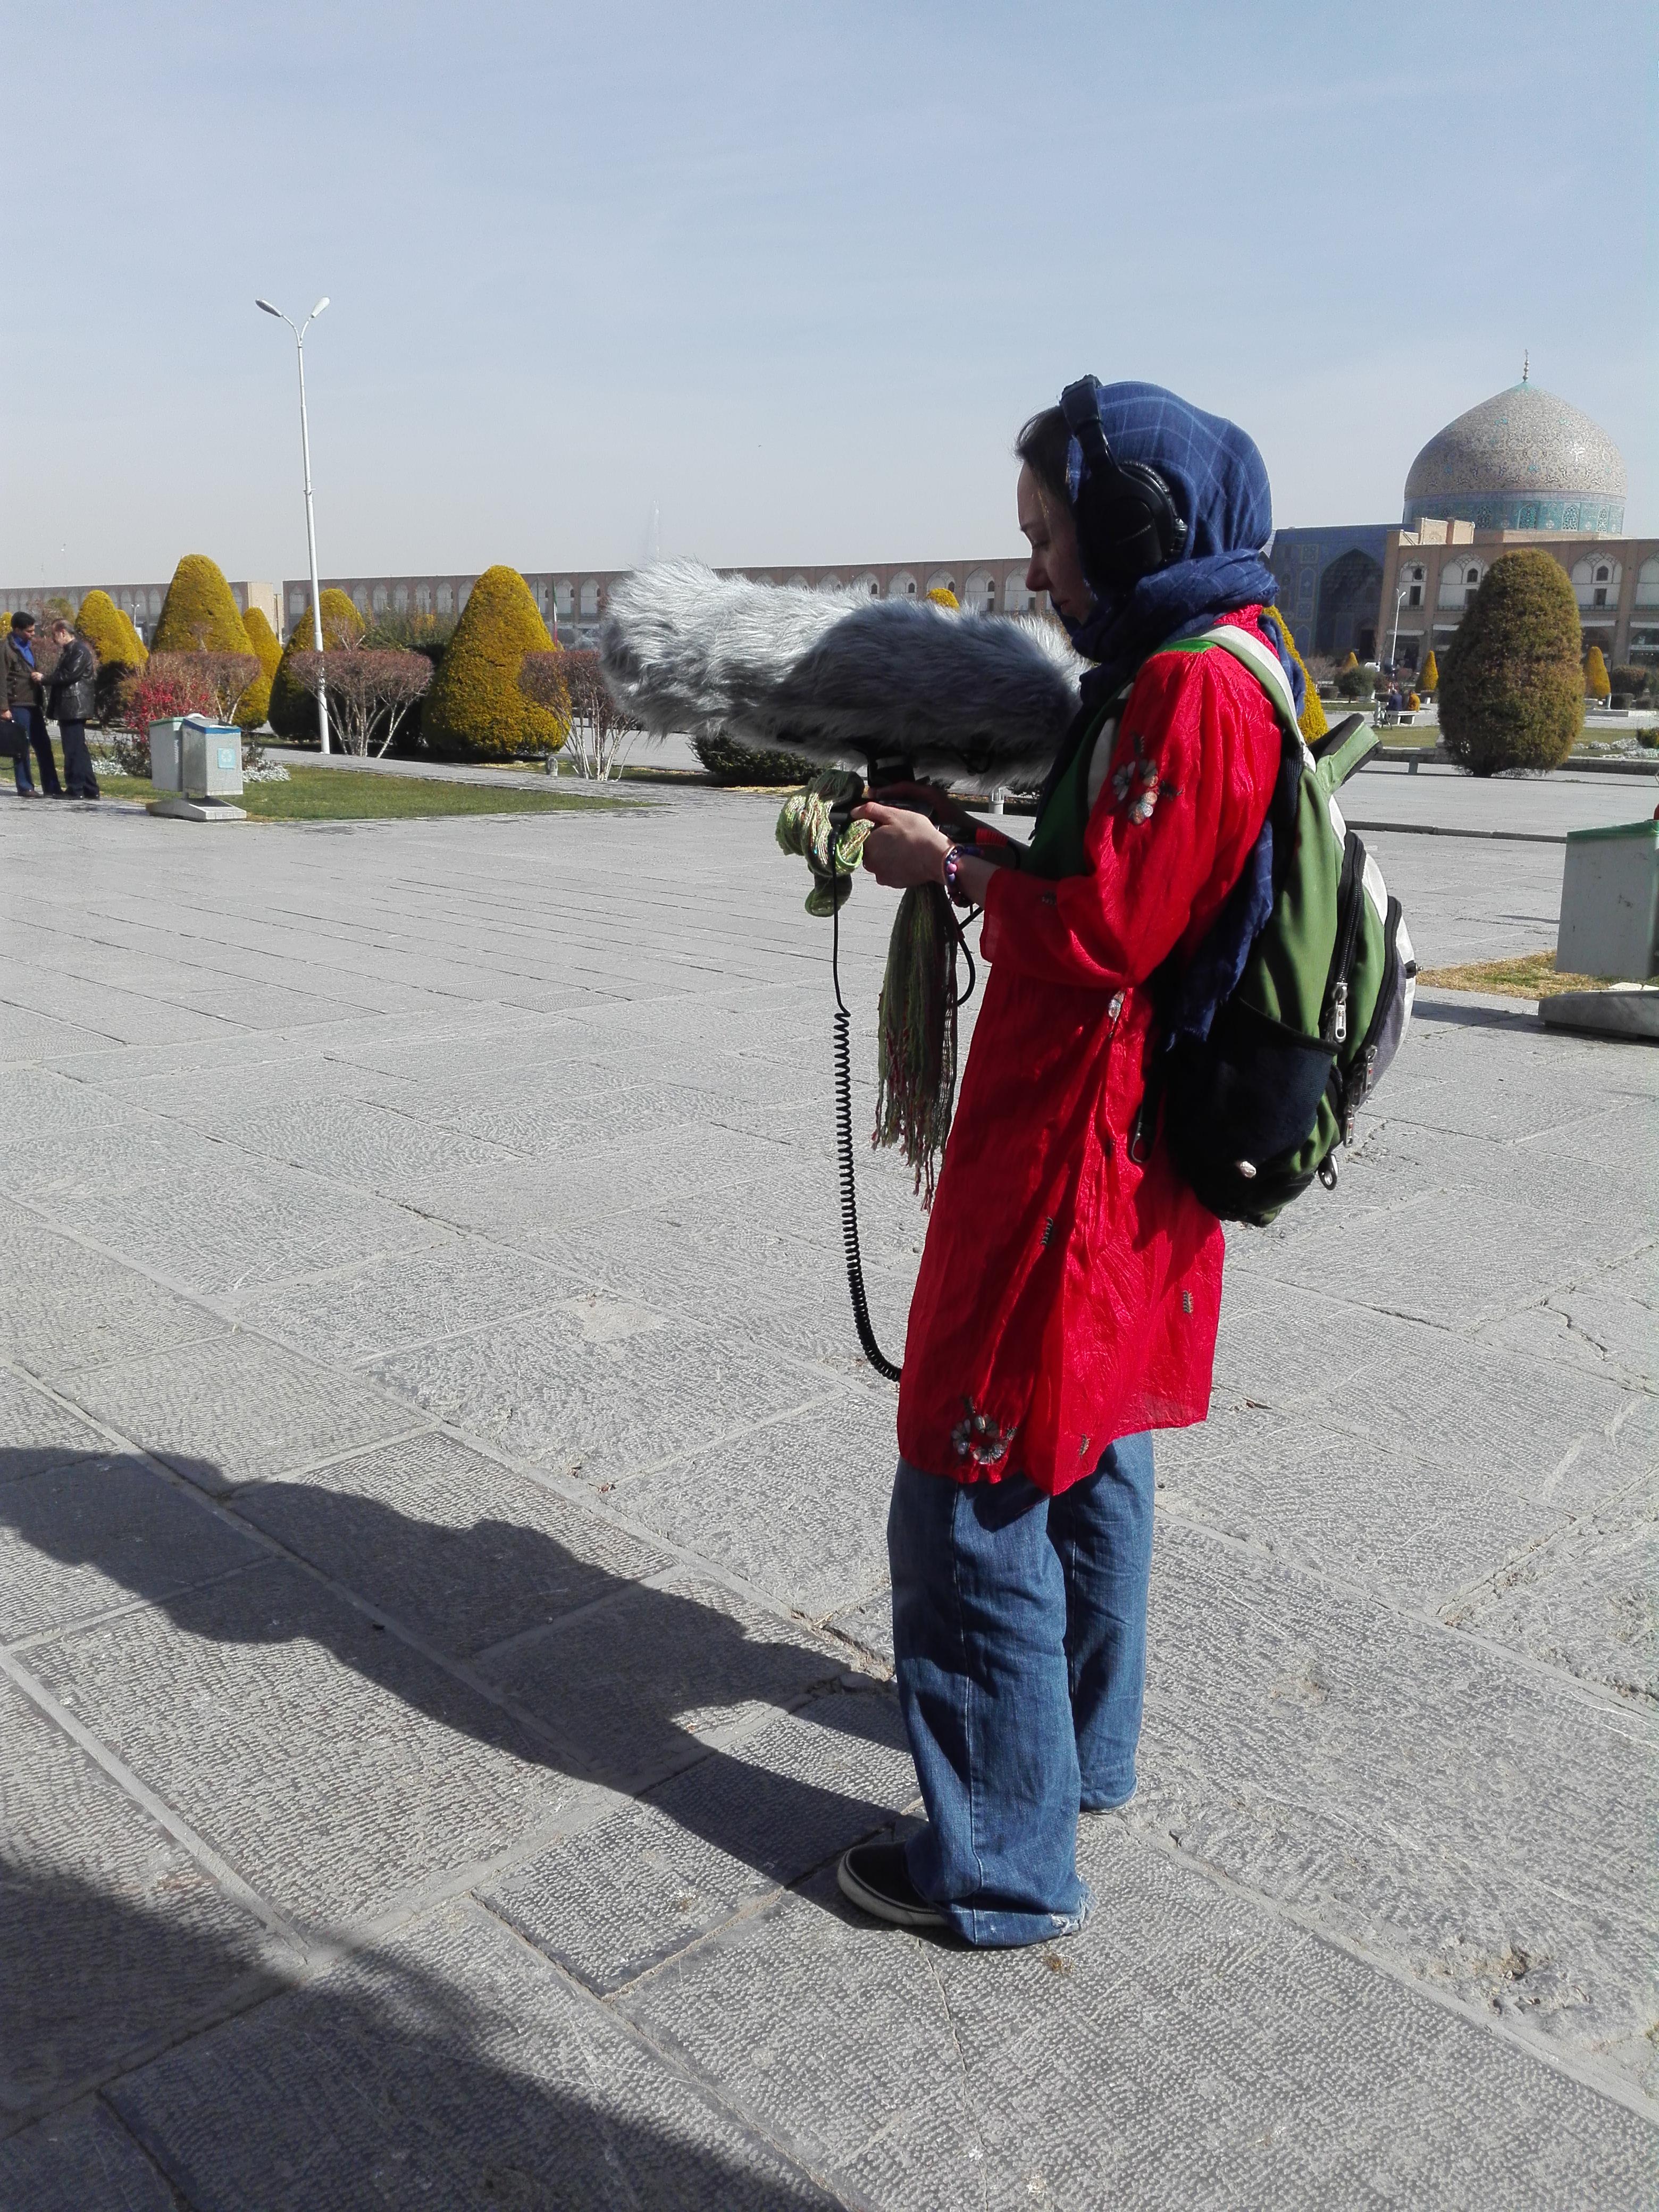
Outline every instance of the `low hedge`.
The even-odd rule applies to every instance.
[[[816,771],[816,763],[800,756],[781,750],[754,750],[741,745],[724,736],[693,738],[693,749],[706,772],[721,785],[793,788],[805,783]]]

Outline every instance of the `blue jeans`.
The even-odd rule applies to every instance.
[[[1143,1698],[1154,1483],[1151,1437],[1120,1438],[1090,1477],[1052,1499],[1023,1478],[965,1486],[899,1464],[888,1523],[897,1689],[929,1822],[908,1846],[910,1877],[969,1944],[987,1947],[1032,1943],[1080,1926],[1093,1902],[1075,1867],[1078,1811],[1119,1805],[1133,1795]]]
[[[15,750],[14,759],[15,781],[17,793],[27,793],[33,789],[29,758],[31,744],[40,765],[42,789],[54,794],[61,789],[43,715],[35,708],[15,705],[12,708]]]

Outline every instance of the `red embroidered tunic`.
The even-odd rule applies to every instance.
[[[1179,1176],[1161,1139],[1144,1168],[1128,1157],[1128,1133],[1142,1095],[1152,1008],[1146,982],[1174,946],[1194,951],[1241,872],[1266,814],[1281,756],[1281,732],[1264,690],[1230,653],[1156,653],[1137,674],[1105,763],[1094,763],[1080,872],[1052,878],[1011,867],[997,872],[987,898],[981,949],[990,968],[911,1304],[898,1412],[900,1451],[918,1469],[970,1482],[1019,1473],[1051,1494],[1089,1474],[1117,1437],[1202,1420],[1207,1410],[1222,1280],[1223,1229]],[[1222,617],[1260,637],[1259,607]]]

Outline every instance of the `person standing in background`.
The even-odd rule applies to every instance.
[[[93,709],[97,660],[90,643],[73,631],[67,621],[60,618],[52,625],[52,638],[59,653],[47,687],[48,715],[58,724],[68,796],[74,799],[97,799],[100,795],[85,738],[86,719]]]
[[[40,767],[41,789],[48,795],[63,795],[44,722],[43,679],[36,664],[33,645],[34,617],[22,611],[12,614],[10,631],[0,649],[4,665],[4,699],[0,719],[12,725],[15,787],[19,795],[34,795],[28,755],[32,744]]]

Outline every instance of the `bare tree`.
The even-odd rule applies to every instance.
[[[563,752],[580,774],[602,781],[619,773],[630,748],[645,732],[611,695],[600,672],[598,654],[591,650],[526,653],[520,674],[520,689],[534,702],[566,720],[568,732]]]
[[[205,694],[210,710],[217,720],[227,725],[234,720],[237,708],[244,695],[262,673],[260,662],[252,655],[228,652],[194,651],[185,653],[160,653],[150,656],[150,669],[158,678],[166,676]]]
[[[289,675],[302,690],[314,697],[325,670],[331,720],[344,751],[361,757],[383,757],[433,681],[433,663],[420,653],[398,650],[337,650],[321,655],[313,651],[291,654],[289,662]]]

